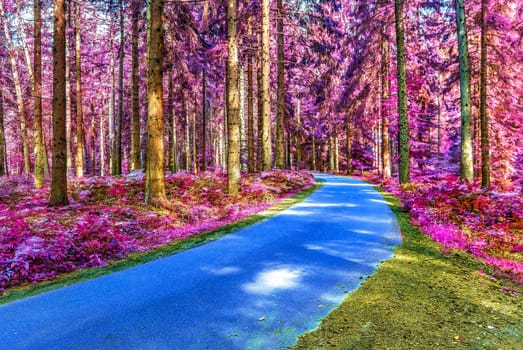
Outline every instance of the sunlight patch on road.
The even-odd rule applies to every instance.
[[[295,288],[299,287],[302,279],[306,274],[302,269],[287,267],[277,267],[279,268],[268,269],[259,273],[255,278],[253,282],[246,283],[241,288],[246,292],[252,294],[266,295],[277,291]]]
[[[202,267],[202,271],[218,276],[221,276],[235,274],[241,271],[241,269],[237,267],[231,266],[227,266],[218,268],[214,267]]]

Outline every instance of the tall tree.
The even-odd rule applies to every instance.
[[[382,52],[381,59],[381,106],[380,104],[381,112],[381,131],[382,141],[381,156],[382,176],[385,178],[391,178],[391,172],[390,147],[389,136],[389,122],[388,109],[386,106],[386,100],[390,98],[390,89],[388,76],[389,72],[388,68],[389,60],[389,52],[388,43],[385,36],[385,33],[382,34],[381,45]]]
[[[262,170],[270,170],[272,166],[271,131],[270,104],[270,0],[262,0],[262,21],[261,44],[262,48],[261,61],[261,109],[262,127],[259,131],[262,139]]]
[[[284,45],[283,4],[283,0],[277,0],[277,110],[276,133],[275,164],[277,168],[282,169],[285,167],[284,156],[284,141],[285,119],[285,85],[284,77],[285,79]]]
[[[76,14],[75,52],[76,80],[76,144],[75,161],[76,175],[78,178],[82,178],[84,174],[84,162],[85,140],[84,134],[83,105],[82,75],[81,32],[81,7],[82,3],[81,0],[77,0],[76,5]]]
[[[404,0],[395,0],[395,19],[396,31],[397,53],[397,77],[399,128],[399,182],[402,184],[410,182],[410,151],[409,128],[406,79],[406,70],[405,53],[404,32],[403,9]]]
[[[254,121],[254,78],[253,57],[253,53],[249,51],[247,58],[247,140],[248,148],[248,171],[252,174],[255,170],[256,161],[255,158]],[[252,16],[250,16],[248,22],[248,32],[247,34],[249,38],[252,36]]]
[[[4,34],[7,46],[8,55],[10,60],[13,79],[13,84],[14,82],[19,117],[22,143],[22,152],[24,164],[24,173],[29,174],[31,170],[29,148],[29,140],[27,134],[27,126],[24,103],[24,99],[16,57],[15,49],[10,34],[7,18],[2,1],[0,1],[0,14],[3,24]]]
[[[44,185],[45,177],[45,169],[47,162],[43,132],[42,111],[42,63],[41,30],[42,26],[41,9],[41,0],[35,0],[34,3],[34,84],[34,134],[35,152],[34,183],[36,188],[40,188]]]
[[[115,134],[114,136],[112,164],[112,175],[121,175],[122,171],[122,133],[123,111],[123,92],[124,52],[125,39],[124,26],[124,9],[123,0],[119,0],[119,20],[120,42],[118,57],[119,61],[118,82],[118,99],[117,114],[114,122]]]
[[[490,186],[490,158],[489,121],[487,109],[487,34],[486,12],[487,10],[487,0],[481,0],[481,9],[480,14],[481,38],[480,49],[481,47],[480,68],[480,118],[481,140],[481,161],[482,187],[486,188]]]
[[[53,73],[53,151],[52,172],[51,191],[49,205],[68,205],[67,190],[67,165],[66,142],[66,132],[65,128],[66,108],[65,70],[66,60],[65,21],[65,9],[64,0],[55,0],[54,5],[54,32],[53,55],[54,68]]]
[[[202,171],[206,172],[207,168],[207,111],[208,107],[207,102],[207,77],[205,67],[202,73],[202,134],[202,138],[201,142],[202,146]]]
[[[237,195],[239,190],[240,182],[240,105],[239,78],[238,44],[237,33],[237,0],[228,0],[227,7],[227,40],[228,48],[226,93],[227,99],[227,116],[228,138],[227,168],[228,180],[228,193],[231,195]]]
[[[132,78],[131,99],[132,106],[131,127],[131,170],[137,170],[142,168],[140,153],[141,151],[140,147],[141,143],[140,136],[140,118],[139,95],[139,76],[138,37],[139,33],[138,29],[138,25],[140,10],[140,5],[141,1],[133,0],[132,7],[132,67],[131,80]]]
[[[456,17],[458,41],[459,61],[460,88],[461,108],[461,176],[462,180],[472,182],[474,177],[473,158],[472,136],[471,125],[471,104],[470,81],[470,72],[469,59],[468,40],[465,9],[464,4],[464,0],[456,0]]]
[[[164,33],[163,16],[163,5],[162,0],[149,0],[147,4],[147,65],[148,69],[147,80],[148,110],[147,129],[147,148],[145,201],[149,204],[158,205],[162,201],[166,199],[164,177],[164,153],[163,130],[163,52],[164,45],[163,40]]]
[[[1,85],[0,87],[0,176],[2,176],[6,175],[7,171],[6,166],[6,155],[5,150],[6,146],[5,139],[4,116],[3,99],[3,89]]]

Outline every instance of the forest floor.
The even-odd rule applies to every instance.
[[[272,171],[243,176],[240,196],[232,197],[225,193],[226,183],[226,174],[202,173],[196,175],[189,173],[168,174],[166,178],[167,199],[162,208],[146,207],[143,202],[144,175],[136,174],[126,177],[103,177],[71,180],[69,186],[70,205],[60,207],[48,207],[49,187],[34,189],[31,179],[10,177],[2,179],[0,185],[0,304],[82,280],[92,278],[174,253],[216,238],[224,234],[260,220],[300,200],[311,191],[306,191],[293,200],[288,200],[277,206],[270,212],[262,212],[273,205],[307,188],[313,189],[314,180],[309,172],[287,171]]]
[[[317,329],[301,336],[293,349],[515,349],[523,349],[521,342],[523,338],[523,287],[504,277],[494,276],[496,271],[468,253],[455,249],[450,250],[433,241],[411,224],[411,218],[394,195],[383,193],[396,215],[402,232],[403,244],[395,248],[394,257],[382,263],[376,272],[371,276],[355,291],[347,296],[343,303],[323,320]]]

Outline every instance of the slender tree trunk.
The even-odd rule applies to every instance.
[[[185,99],[185,95],[184,93],[183,105],[184,103],[185,119],[185,170],[190,172],[191,168],[191,155],[190,136],[190,132],[189,111],[188,103]]]
[[[255,151],[254,128],[254,80],[253,59],[253,55],[249,54],[247,58],[247,126],[247,130],[248,168],[248,172],[251,173],[255,172],[256,168]],[[249,39],[252,35],[252,17],[250,17],[248,23],[248,35]]]
[[[22,143],[22,151],[24,163],[24,173],[28,175],[31,171],[29,148],[29,142],[27,134],[27,128],[24,103],[22,90],[18,68],[16,60],[16,56],[10,34],[7,18],[4,9],[3,2],[0,1],[0,13],[3,24],[4,33],[7,46],[8,55],[10,60],[13,78],[13,82],[15,86],[15,91],[18,109],[20,124]]]
[[[35,152],[34,183],[36,188],[41,188],[44,184],[46,174],[45,171],[45,165],[47,161],[46,156],[43,132],[42,113],[42,74],[41,55],[42,51],[41,44],[41,29],[42,25],[41,10],[41,0],[35,0],[34,3],[34,82],[34,134]]]
[[[456,0],[456,17],[458,37],[459,60],[460,74],[461,119],[461,176],[462,180],[472,182],[474,177],[473,160],[471,125],[471,106],[470,83],[470,75],[469,60],[468,43],[466,23],[466,18],[464,4],[464,0]]]
[[[202,171],[206,172],[207,168],[207,89],[206,72],[204,68],[202,75],[202,133]]]
[[[54,0],[54,33],[53,56],[54,65],[53,78],[53,152],[51,191],[49,205],[68,205],[67,190],[67,165],[66,142],[66,130],[65,126],[66,112],[66,93],[65,84],[66,78],[65,74],[66,58],[65,23],[65,9],[64,0]]]
[[[141,147],[140,132],[141,132],[140,125],[139,89],[139,68],[138,45],[138,39],[139,33],[138,28],[138,24],[140,12],[140,1],[136,0],[133,0],[132,7],[132,70],[131,77],[132,75],[131,101],[132,105],[131,128],[131,170],[137,170],[142,168],[141,158],[140,154],[141,152],[140,145]]]
[[[100,115],[99,124],[100,135],[99,138],[100,160],[100,174],[101,176],[105,176],[105,119],[103,111]]]
[[[228,51],[227,70],[228,74],[226,83],[227,93],[227,122],[228,143],[227,164],[228,186],[228,193],[234,196],[238,194],[240,185],[240,124],[240,103],[239,80],[238,40],[237,37],[237,0],[228,0],[227,15],[227,37]]]
[[[339,172],[339,141],[337,133],[336,133],[334,137],[334,167],[336,172]]]
[[[0,176],[5,176],[7,172],[6,166],[6,155],[5,148],[6,150],[5,135],[4,120],[3,97],[3,90],[0,86]]]
[[[114,109],[115,103],[115,56],[113,48],[113,35],[110,35],[110,62],[109,66],[110,84],[110,92],[108,117],[109,119],[109,146],[108,144],[109,152],[109,168],[111,176],[114,173],[115,159],[114,160],[115,154],[115,113]],[[110,28],[112,33],[113,22],[113,18],[111,16],[111,21]]]
[[[487,109],[487,40],[488,30],[486,20],[485,18],[487,9],[487,0],[481,0],[481,55],[480,90],[480,112],[481,134],[481,163],[482,183],[482,187],[486,188],[490,186],[490,153],[489,136],[489,119]]]
[[[66,2],[65,6],[66,8],[66,38],[65,36],[66,44],[66,112],[66,131],[67,165],[67,169],[68,173],[72,173],[73,162],[72,159],[72,117],[71,115],[72,111],[71,84],[71,64],[70,60],[71,52],[70,44],[71,40],[67,30],[71,28],[71,8],[74,3]]]
[[[406,82],[406,73],[405,52],[404,35],[403,12],[403,6],[404,0],[395,0],[395,15],[397,50],[397,60],[398,100],[399,128],[398,141],[399,139],[399,180],[400,184],[404,184],[410,182],[410,148],[409,131],[408,108]]]
[[[353,171],[352,166],[352,127],[350,119],[351,114],[350,110],[349,110],[346,115],[345,121],[346,125],[346,146],[347,168],[347,175],[351,176]]]
[[[85,143],[83,114],[82,97],[83,93],[82,88],[81,54],[81,0],[77,0],[76,5],[76,24],[75,47],[76,82],[76,148],[75,159],[76,175],[78,178],[82,178],[84,174],[84,159]]]
[[[163,7],[162,0],[149,0],[148,5],[147,22],[148,20],[147,45],[148,76],[147,83],[148,105],[148,123],[147,146],[146,177],[145,200],[148,204],[157,204],[166,199],[164,177],[164,153],[163,130],[163,78],[162,80],[163,50],[164,45],[163,40],[164,31],[163,16]]]
[[[208,111],[209,115],[209,122],[208,120],[209,126],[209,145],[210,167],[214,169],[215,158],[214,153],[214,139],[213,132],[214,128],[213,126],[214,112],[213,101],[211,98],[209,102],[209,107]]]
[[[263,101],[262,78],[262,54],[261,35],[258,35],[258,51],[256,63],[257,67],[257,163],[257,170],[262,172],[263,168],[263,137],[262,133],[263,127],[263,117],[262,113],[263,107]]]
[[[261,112],[262,122],[261,135],[263,147],[262,146],[263,170],[268,170],[272,168],[271,130],[270,107],[270,26],[270,0],[262,0],[262,44],[261,71],[262,107]]]
[[[125,38],[124,33],[124,9],[123,0],[120,0],[119,4],[120,12],[119,24],[120,34],[120,43],[118,57],[119,61],[118,84],[118,108],[115,120],[115,138],[113,146],[113,154],[112,175],[122,175],[122,132],[123,110],[123,94],[124,90],[123,85],[124,53]]]
[[[298,100],[296,106],[296,111],[297,127],[295,136],[296,152],[296,169],[300,171],[303,167],[303,161],[302,140],[302,136],[301,113],[301,102],[302,101]]]
[[[283,9],[283,0],[277,0],[277,77],[277,111],[276,134],[275,164],[277,168],[282,169],[284,168],[284,139],[285,117],[285,85],[284,77],[285,79],[284,54],[284,40]]]
[[[389,56],[388,44],[384,32],[381,41],[382,46],[381,85],[381,114],[382,120],[381,124],[382,130],[381,129],[382,145],[381,153],[382,167],[382,176],[386,179],[391,177],[391,164],[390,153],[389,130],[389,120],[388,109],[385,101],[389,99],[390,95],[389,93],[390,89],[388,76],[389,72],[388,68]]]
[[[198,161],[198,157],[199,153],[197,147],[197,113],[196,94],[194,95],[193,104],[192,116],[191,120],[192,126],[191,128],[192,132],[191,138],[192,146],[192,156],[193,172],[196,173],[199,171]]]
[[[312,137],[312,149],[311,156],[312,154],[311,163],[311,170],[314,171],[317,169],[316,165],[316,139],[314,135]]]

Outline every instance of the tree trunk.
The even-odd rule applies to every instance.
[[[115,138],[113,148],[113,154],[112,175],[122,175],[122,132],[123,110],[123,80],[124,58],[124,47],[125,43],[124,28],[124,11],[123,0],[120,0],[119,4],[120,14],[119,22],[120,36],[120,43],[118,57],[119,61],[118,84],[118,108],[114,126],[115,128]]]
[[[314,171],[316,170],[316,140],[314,134],[312,137],[312,149],[311,156],[312,154],[311,165],[311,170]]]
[[[82,97],[83,93],[82,88],[81,55],[81,0],[77,0],[76,24],[75,47],[76,82],[76,146],[75,161],[76,175],[78,178],[82,178],[84,174],[84,158],[85,142],[83,120],[83,114]]]
[[[347,112],[345,120],[346,128],[346,151],[347,163],[347,167],[346,171],[347,175],[351,176],[353,171],[352,166],[352,135],[351,114],[351,109],[349,108]]]
[[[148,12],[147,16],[148,24],[147,60],[148,66],[147,88],[148,100],[148,123],[147,146],[146,177],[145,199],[146,203],[156,205],[161,201],[166,200],[164,177],[164,154],[163,131],[163,81],[162,77],[163,53],[163,7],[162,0],[151,0],[148,3]]]
[[[2,176],[6,175],[7,171],[6,166],[6,155],[5,148],[6,150],[5,135],[4,120],[3,97],[3,91],[1,87],[0,89],[0,176]]]
[[[389,120],[388,109],[385,102],[390,98],[390,88],[388,76],[389,72],[388,68],[389,56],[388,44],[384,32],[381,41],[382,41],[381,72],[381,114],[382,120],[381,125],[382,149],[381,147],[382,172],[382,176],[386,179],[391,177],[391,164],[390,153],[389,130]]]
[[[36,188],[41,188],[44,184],[46,174],[45,171],[45,165],[47,162],[43,132],[42,113],[42,72],[41,55],[42,51],[41,42],[41,29],[42,25],[41,10],[41,0],[35,0],[34,3],[34,134],[35,152],[34,183]],[[0,148],[2,148],[1,143]]]
[[[285,93],[284,80],[285,76],[284,59],[284,51],[283,4],[283,0],[277,0],[277,111],[276,134],[275,164],[277,168],[282,169],[284,168],[284,145],[285,111]]]
[[[138,45],[138,37],[139,33],[138,28],[138,24],[140,12],[140,1],[136,0],[133,0],[132,9],[132,70],[131,77],[132,75],[131,101],[132,105],[131,128],[131,170],[137,170],[142,168],[140,152],[141,154],[140,125],[139,87],[139,68]]]
[[[72,163],[72,149],[71,151],[72,136],[71,138],[72,133],[71,110],[72,112],[71,103],[71,80],[70,43],[70,39],[69,34],[67,34],[68,31],[71,27],[71,7],[73,4],[69,2],[66,2],[66,34],[65,40],[66,50],[66,80],[65,84],[66,88],[66,150],[67,158],[66,163],[68,173],[72,171],[73,164]]]
[[[103,111],[100,115],[99,124],[99,131],[100,135],[99,138],[100,160],[100,174],[101,176],[105,176],[105,120]]]
[[[191,168],[191,156],[190,135],[190,129],[189,112],[188,101],[185,100],[185,93],[184,96],[183,101],[185,116],[185,170],[190,172]]]
[[[263,127],[263,117],[262,113],[263,107],[263,101],[262,78],[262,54],[261,35],[258,35],[258,52],[256,61],[257,69],[257,163],[257,170],[262,172],[263,168],[263,137],[262,133]]]
[[[227,39],[228,49],[227,70],[228,74],[226,83],[227,93],[227,125],[228,141],[227,164],[228,186],[228,193],[234,196],[238,194],[240,185],[240,124],[240,106],[239,83],[238,39],[237,38],[237,0],[228,0],[227,15]]]
[[[480,92],[480,112],[481,134],[481,163],[482,183],[482,187],[486,188],[490,186],[490,165],[489,118],[487,112],[487,39],[488,31],[486,20],[485,18],[487,9],[487,0],[481,0],[481,53]]]
[[[408,108],[406,82],[406,71],[405,52],[404,35],[403,12],[403,6],[404,0],[395,0],[395,15],[397,50],[397,57],[398,103],[399,125],[399,133],[398,137],[399,145],[399,180],[400,184],[404,184],[410,182],[410,148],[409,131]]]
[[[296,157],[296,169],[300,171],[303,167],[303,161],[302,140],[302,136],[301,113],[301,102],[302,101],[298,100],[296,106],[296,111],[297,127],[295,135]]]
[[[53,80],[53,155],[52,170],[51,191],[49,205],[53,206],[58,205],[68,205],[67,190],[67,170],[66,137],[65,118],[66,120],[66,93],[65,84],[66,78],[65,74],[66,58],[65,23],[65,9],[64,0],[54,0],[54,33],[53,56],[54,63]]]
[[[463,0],[456,0],[456,17],[458,37],[460,84],[461,110],[461,176],[462,180],[472,182],[474,177],[472,146],[471,121],[471,106],[470,83],[470,79],[469,56],[465,9]]]
[[[262,148],[263,170],[268,170],[272,168],[271,130],[270,105],[270,33],[269,29],[270,25],[270,8],[269,4],[270,0],[262,0],[262,54],[261,71],[262,107],[261,112],[262,122],[261,135],[263,148]]]
[[[22,143],[22,151],[24,163],[24,174],[30,174],[31,170],[29,144],[27,133],[26,119],[25,112],[24,101],[20,79],[18,68],[16,60],[16,56],[10,34],[7,18],[4,9],[3,2],[0,1],[0,13],[3,24],[4,33],[7,46],[8,55],[10,60],[13,78],[13,82],[15,86],[15,91],[19,115],[21,133]]]
[[[248,166],[248,172],[251,173],[255,172],[256,168],[255,151],[254,128],[254,82],[253,59],[253,55],[249,54],[247,58],[247,122]],[[250,17],[248,23],[248,35],[249,39],[252,35],[252,17]]]
[[[201,141],[202,147],[202,171],[206,172],[207,168],[207,91],[206,72],[204,68],[202,75],[202,143]]]

